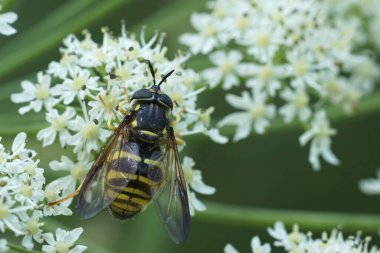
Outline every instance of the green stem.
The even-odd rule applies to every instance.
[[[358,214],[350,213],[303,211],[245,207],[226,204],[206,202],[207,210],[204,212],[200,212],[196,214],[195,218],[207,222],[211,222],[223,224],[228,224],[238,226],[266,228],[273,225],[276,221],[281,221],[288,225],[297,224],[311,230],[329,230],[338,226],[347,231],[355,231],[362,230],[370,232],[377,232],[380,227],[380,215],[375,215],[359,213]]]
[[[43,253],[40,251],[29,250],[21,246],[8,242],[7,241],[7,246],[11,249],[18,252],[27,253]]]

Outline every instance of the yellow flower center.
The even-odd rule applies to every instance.
[[[85,84],[85,80],[84,78],[79,76],[80,77],[75,77],[72,82],[71,87],[72,90],[77,91],[81,89]]]
[[[223,73],[223,74],[227,74],[232,72],[234,68],[234,62],[228,59],[226,60],[221,64],[220,68]]]
[[[296,96],[295,102],[295,106],[298,108],[302,108],[308,104],[309,100],[309,98],[307,94],[305,93],[301,93]]]
[[[31,197],[32,195],[32,187],[28,185],[23,184],[21,188],[21,191],[23,195],[27,197]]]
[[[249,27],[249,20],[247,16],[241,16],[237,18],[236,23],[236,27],[241,30],[245,30],[246,29]]]
[[[57,241],[56,244],[56,249],[58,253],[68,253],[69,251],[69,245],[68,245],[65,243],[61,241]]]
[[[118,104],[118,101],[116,96],[109,94],[108,94],[104,96],[103,99],[107,107],[107,108],[111,109],[115,108]]]
[[[81,130],[81,134],[84,139],[92,139],[96,138],[98,132],[98,128],[97,127],[94,123],[90,122],[89,122],[85,124]]]
[[[48,87],[46,87],[40,84],[36,84],[35,89],[35,97],[40,100],[44,100],[49,97],[50,92]]]
[[[4,203],[0,203],[0,219],[4,219],[8,217],[9,213],[9,210],[8,205],[7,207]]]
[[[274,75],[274,70],[272,66],[270,65],[264,65],[266,66],[262,66],[259,71],[259,78],[262,80],[267,82],[268,81],[272,80]]]
[[[116,69],[115,74],[115,75],[123,80],[126,80],[130,78],[131,77],[131,73],[129,71],[127,67],[124,67]]]
[[[48,201],[48,202],[52,202],[56,200],[58,198],[58,194],[54,191],[50,189],[46,189],[44,193],[45,196]]]
[[[250,111],[251,115],[254,119],[262,118],[264,115],[265,111],[265,107],[261,104],[257,104],[252,106]]]
[[[270,43],[270,34],[268,32],[264,31],[263,31],[259,33],[256,38],[256,42],[257,46],[262,47],[267,47]]]
[[[32,219],[29,219],[26,225],[26,228],[32,235],[38,233],[39,229],[39,227],[43,225],[43,223],[38,223],[36,219],[30,218]]]
[[[71,170],[71,174],[74,179],[79,180],[83,178],[86,174],[86,169],[83,164],[79,163],[76,163],[72,169]]]
[[[215,35],[217,31],[216,31],[215,27],[211,26],[212,25],[208,25],[206,26],[205,26],[202,33],[207,37],[211,37]]]
[[[295,70],[296,74],[298,74],[300,76],[304,76],[309,70],[309,66],[307,62],[301,61],[297,61],[294,65]]]
[[[57,131],[61,131],[63,129],[67,126],[67,122],[66,118],[62,116],[59,116],[55,118],[52,123],[52,127]]]

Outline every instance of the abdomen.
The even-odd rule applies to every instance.
[[[115,157],[111,162],[113,163],[105,177],[105,183],[107,184],[106,191],[107,197],[113,200],[109,206],[111,213],[117,218],[122,219],[126,219],[139,213],[145,209],[152,199],[152,189],[157,189],[163,180],[163,175],[160,167],[163,155],[159,146],[141,146],[134,142],[130,142],[125,144],[119,154],[119,151],[115,152]]]
[[[146,177],[138,175],[134,175],[130,175],[132,180],[124,189],[114,200],[109,207],[109,208],[114,216],[119,219],[126,219],[131,217],[139,213],[144,210],[149,203],[151,199],[151,194],[149,181]]]

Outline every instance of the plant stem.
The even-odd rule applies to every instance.
[[[288,225],[297,224],[311,230],[329,230],[338,226],[343,229],[349,231],[360,231],[377,232],[380,227],[380,215],[376,215],[359,213],[350,213],[326,212],[291,210],[272,209],[262,208],[244,207],[234,205],[208,202],[206,203],[207,209],[205,212],[200,212],[196,214],[195,218],[207,222],[211,222],[223,224],[228,224],[238,226],[255,227],[266,228],[273,225],[277,221],[281,221]]]
[[[8,242],[7,241],[7,246],[11,249],[18,252],[27,253],[43,253],[40,251],[29,250],[21,246]]]

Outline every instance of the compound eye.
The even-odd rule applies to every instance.
[[[171,99],[168,95],[164,94],[161,94],[159,98],[159,101],[165,106],[171,109],[172,111],[173,107],[173,103]]]
[[[138,99],[136,100],[143,99],[148,99],[152,97],[152,92],[150,90],[146,89],[139,89],[141,90],[137,90],[132,96],[131,100]]]

